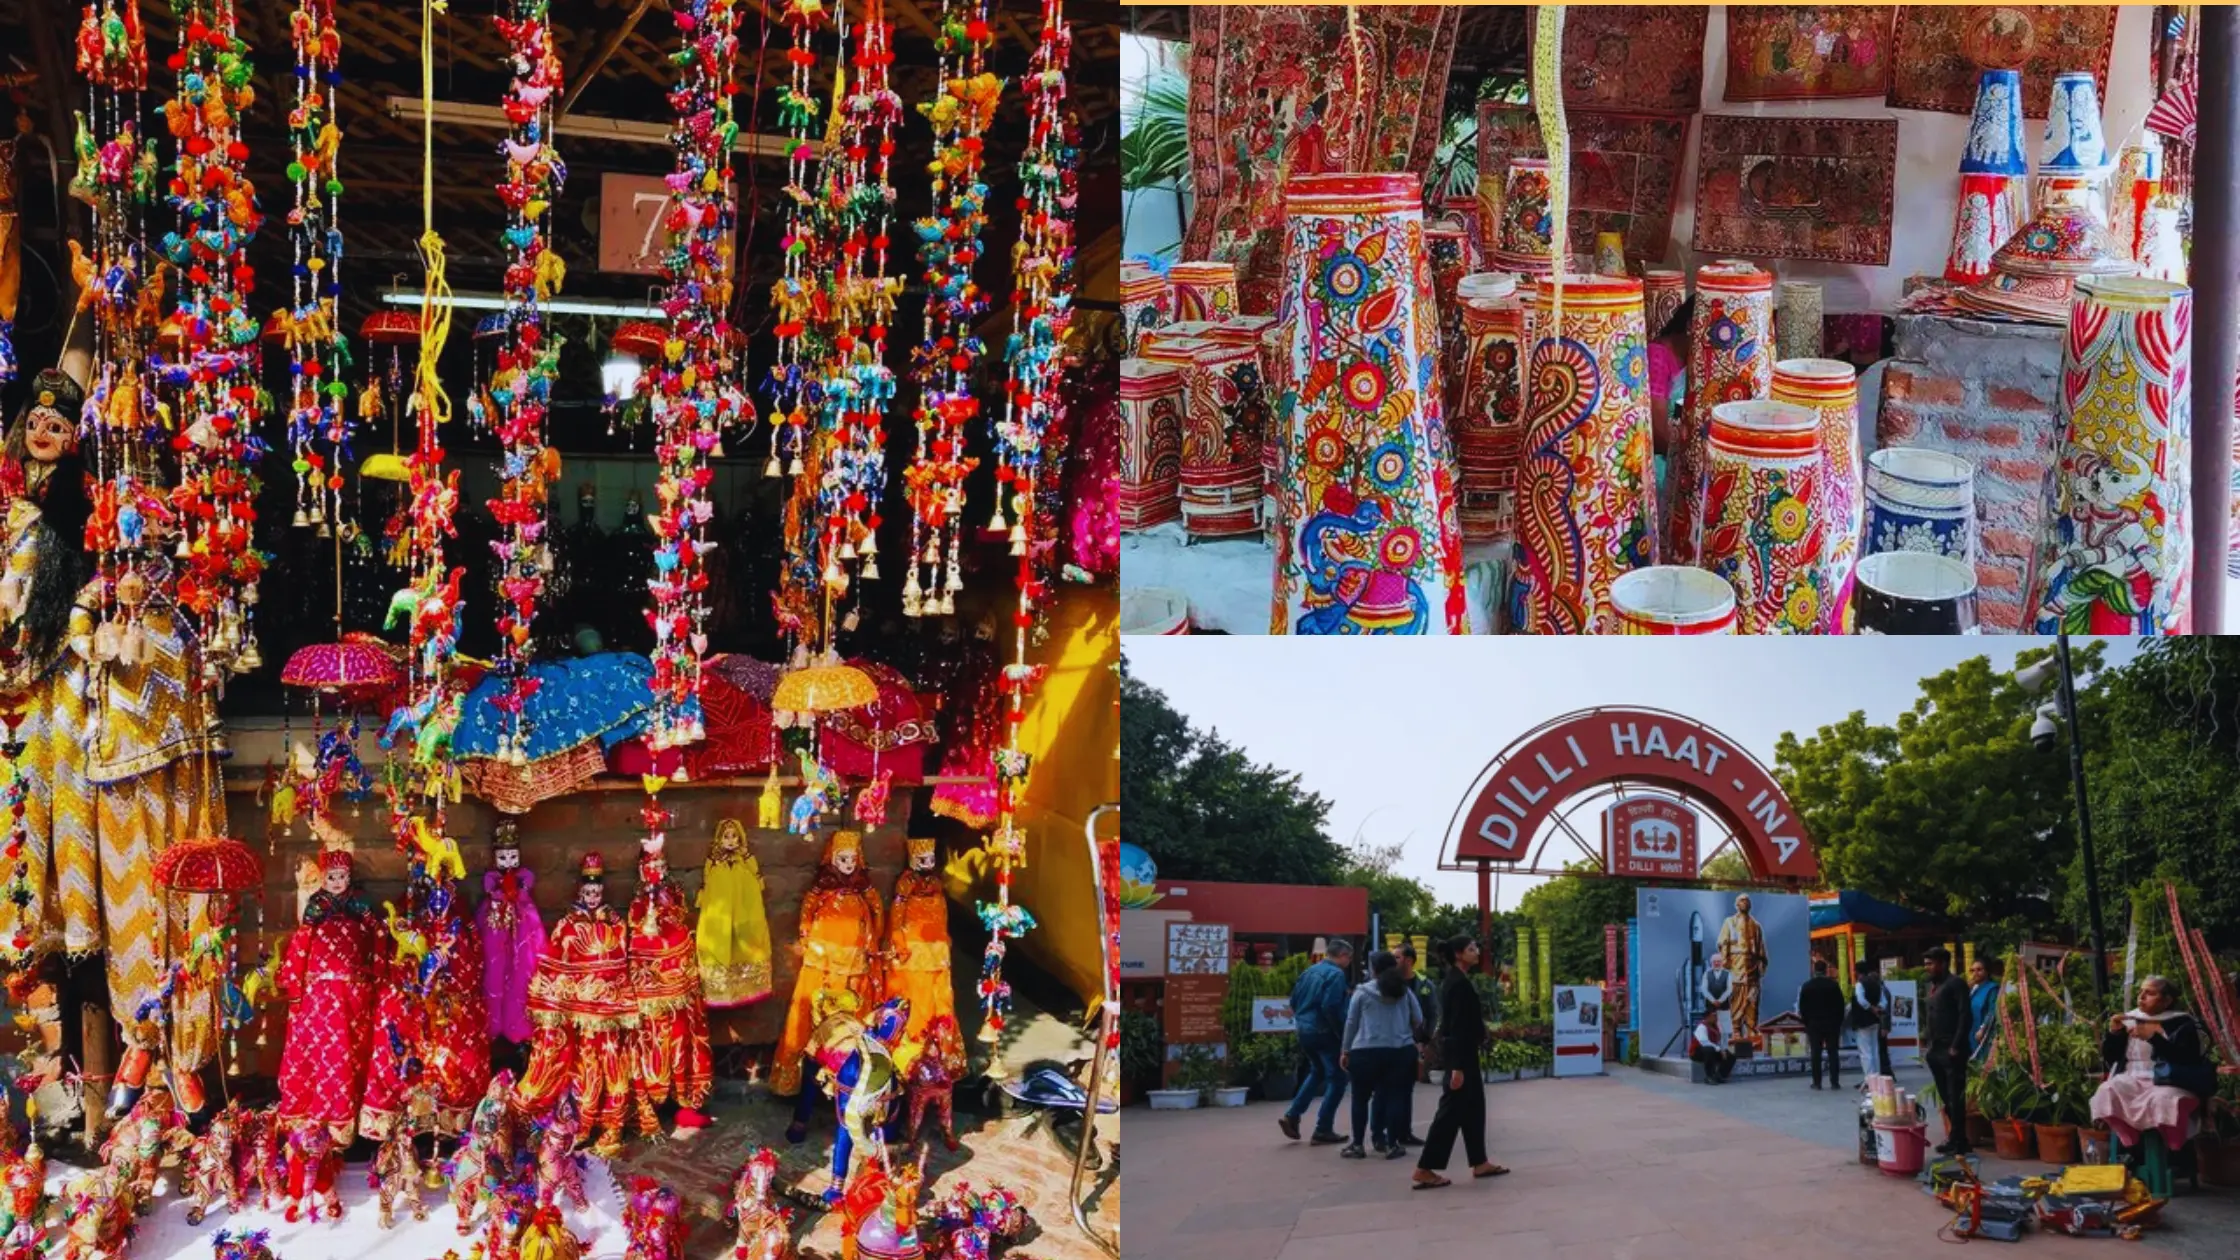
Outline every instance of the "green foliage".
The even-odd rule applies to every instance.
[[[1595,878],[1557,878],[1529,890],[1520,901],[1516,916],[1520,923],[1551,929],[1551,979],[1558,984],[1594,983],[1604,980],[1604,925],[1625,923],[1634,913],[1638,880]]]
[[[1700,877],[1714,888],[1720,888],[1749,883],[1753,878],[1747,862],[1738,848],[1728,848],[1700,868]]]
[[[1481,1065],[1497,1073],[1511,1073],[1538,1065],[1538,1055],[1544,1052],[1538,1047],[1522,1041],[1496,1040],[1481,1055]]]
[[[1173,1080],[1173,1088],[1204,1092],[1225,1085],[1227,1081],[1227,1069],[1210,1046],[1191,1045],[1183,1048],[1177,1059]]]
[[[1161,1029],[1157,1020],[1147,1013],[1134,1010],[1123,1010],[1120,1021],[1119,1069],[1123,1079],[1141,1082],[1154,1080],[1160,1071],[1165,1048]]]
[[[1288,996],[1299,977],[1314,961],[1304,953],[1283,959],[1271,967],[1261,967],[1250,964],[1232,963],[1221,1018],[1230,1044],[1236,1045],[1253,1036],[1251,1029],[1252,1006],[1257,999],[1273,996]]]
[[[1970,1086],[1970,1099],[1982,1115],[1991,1120],[2030,1119],[2036,1114],[2039,1103],[2038,1091],[2026,1068],[2007,1057],[1996,1067],[1976,1077]]]
[[[1232,1040],[1231,1064],[1235,1071],[1234,1079],[1245,1081],[1263,1080],[1270,1076],[1288,1074],[1295,1070],[1299,1058],[1295,1037],[1279,1034],[1251,1034],[1240,1040]]]
[[[1371,908],[1384,932],[1413,935],[1441,909],[1430,887],[1399,873],[1403,846],[1396,844],[1360,847],[1352,850],[1337,883],[1367,889]]]
[[[1190,179],[1187,120],[1189,85],[1187,72],[1179,66],[1163,65],[1150,70],[1136,85],[1133,105],[1121,140],[1122,186],[1127,191],[1156,187],[1187,189]]]
[[[1198,731],[1159,691],[1124,674],[1122,683],[1121,780],[1123,838],[1142,847],[1155,859],[1164,878],[1332,885],[1345,869],[1346,853],[1324,831],[1329,802],[1300,788],[1297,776],[1255,763],[1213,733]]]

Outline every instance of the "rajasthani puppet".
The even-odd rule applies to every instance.
[[[911,838],[908,842],[908,867],[897,879],[888,923],[885,982],[885,996],[906,998],[909,1004],[909,1022],[902,1044],[918,1045],[934,1018],[954,1015],[946,896],[936,871],[936,846],[932,838]]]
[[[653,1130],[652,1106],[675,1098],[680,1128],[703,1128],[708,1120],[700,1112],[712,1085],[712,1062],[706,1011],[703,1003],[694,936],[687,923],[682,892],[668,878],[664,856],[657,844],[650,844],[640,858],[640,889],[630,905],[628,950],[631,983],[637,1009],[636,1054],[639,1062],[636,1099],[642,1128]]]
[[[515,819],[500,819],[492,841],[493,867],[481,877],[485,896],[478,913],[490,1036],[521,1044],[529,1042],[533,1028],[528,1012],[528,988],[546,937],[544,925],[533,900],[534,873],[522,866]]]
[[[535,1026],[526,1073],[515,1094],[514,1107],[527,1118],[540,1119],[549,1113],[565,1089],[572,1086],[585,1125],[600,1131],[594,1150],[606,1157],[620,1152],[622,1127],[627,1117],[634,1064],[627,1052],[639,1019],[631,996],[626,923],[606,902],[602,858],[594,852],[583,859],[576,903],[553,929],[529,987],[528,1009]]]
[[[488,1024],[485,1014],[480,936],[454,893],[423,877],[412,881],[407,916],[390,921],[384,934],[381,982],[359,1123],[362,1134],[378,1142],[394,1124],[412,1113],[415,1096],[423,1093],[432,1115],[425,1121],[447,1136],[461,1133],[488,1080],[490,1062]]]
[[[715,1009],[742,1006],[767,998],[771,991],[771,941],[765,909],[763,880],[742,824],[733,818],[720,823],[704,869],[697,928],[697,954],[705,1004]]]
[[[278,979],[279,989],[291,1001],[279,1078],[278,1124],[287,1131],[309,1120],[323,1123],[338,1142],[348,1142],[354,1134],[374,1020],[378,925],[352,891],[352,862],[349,850],[328,850],[319,858],[323,882],[306,907],[302,923],[288,939]]]
[[[800,967],[771,1069],[772,1094],[787,1097],[802,1090],[803,1058],[817,1023],[815,1000],[820,991],[853,993],[859,1010],[867,1010],[878,1001],[880,985],[874,954],[881,940],[881,909],[878,895],[862,865],[861,838],[855,831],[836,832],[804,898],[800,914]]]

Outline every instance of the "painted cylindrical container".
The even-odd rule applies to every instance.
[[[2046,128],[2039,173],[2099,173],[2109,162],[2095,75],[2088,71],[2060,71],[2055,74],[2051,87]]]
[[[1184,416],[1180,473],[1180,505],[1185,531],[1194,539],[1242,536],[1259,533],[1262,490],[1262,441],[1269,417],[1258,345],[1202,339],[1192,347]]]
[[[1823,292],[1821,284],[1805,281],[1782,281],[1777,287],[1775,300],[1774,337],[1777,360],[1796,359],[1817,359],[1822,352]]]
[[[1505,270],[1528,276],[1547,275],[1553,268],[1550,167],[1546,158],[1513,157],[1502,177],[1502,196],[1497,248],[1493,260]]]
[[[1148,264],[1135,260],[1123,260],[1120,265],[1120,281],[1123,324],[1129,354],[1140,353],[1142,334],[1167,324],[1173,317],[1173,291],[1167,280]]]
[[[1925,552],[1899,551],[1868,556],[1859,564],[1855,634],[1904,635],[1952,635],[1977,633],[1977,577],[1972,567],[1950,557]]]
[[[1770,342],[1773,276],[1746,261],[1722,260],[1699,267],[1689,345],[1688,392],[1671,468],[1673,517],[1666,534],[1665,560],[1676,563],[1696,563],[1699,552],[1706,453],[1712,408],[1724,403],[1765,398],[1770,390],[1773,350]]]
[[[1960,166],[1961,174],[2028,175],[2028,164],[2023,137],[2024,110],[2021,93],[2021,73],[2018,69],[1994,68],[1980,71],[1977,97],[1971,117]]]
[[[1653,338],[1659,335],[1686,300],[1686,277],[1682,271],[1670,269],[1647,269],[1643,275],[1646,328],[1648,335]]]
[[[1201,260],[1175,263],[1170,269],[1169,277],[1174,293],[1174,318],[1179,320],[1221,321],[1238,313],[1236,272],[1234,263]]]
[[[1595,270],[1603,275],[1622,276],[1629,274],[1623,232],[1604,230],[1596,233],[1594,260]]]
[[[1565,278],[1559,308],[1551,281],[1538,281],[1529,302],[1532,345],[1527,374],[1527,419],[1518,496],[1518,581],[1527,632],[1550,634],[1614,633],[1618,623],[1609,588],[1620,574],[1656,563],[1655,521],[1642,286],[1637,278],[1592,275]]]
[[[1472,543],[1509,541],[1515,537],[1515,501],[1524,434],[1523,345],[1522,308],[1515,277],[1502,273],[1481,273],[1465,277],[1458,285],[1462,317],[1459,397],[1449,425],[1459,473],[1459,523],[1464,539]]]
[[[1868,456],[1863,488],[1866,507],[1862,547],[1866,554],[1913,550],[1944,555],[1968,564],[1974,563],[1976,535],[1973,464],[1957,455],[1927,448],[1893,447],[1877,450]]]
[[[1295,389],[1286,475],[1279,490],[1271,632],[1304,634],[1456,634],[1469,632],[1451,456],[1440,399],[1436,313],[1423,302],[1431,284],[1424,246],[1420,180],[1410,173],[1295,176],[1286,187],[1287,244],[1281,318],[1292,334],[1289,372]]]
[[[1692,635],[1731,635],[1737,633],[1737,605],[1733,588],[1718,576],[1698,567],[1664,565],[1637,569],[1619,576],[1612,584],[1611,595],[1619,633],[1630,635],[1671,636]]]
[[[1818,520],[1822,523],[1824,569],[1835,596],[1827,611],[1823,631],[1832,634],[1844,633],[1854,564],[1859,553],[1864,514],[1861,461],[1859,456],[1857,371],[1853,364],[1822,358],[1783,359],[1775,364],[1770,397],[1810,408],[1819,416],[1820,455]]]
[[[1994,254],[2017,230],[2018,177],[1989,174],[1967,174],[1962,176],[1952,241],[1944,274],[1947,281],[1969,285],[1989,276]]]
[[[1817,483],[1820,462],[1818,414],[1807,407],[1769,400],[1745,400],[1715,406],[1708,438],[1702,566],[1726,580],[1735,590],[1740,631],[1745,634],[1811,634],[1823,631],[1834,590],[1826,575]]]
[[[1185,402],[1185,368],[1131,357],[1122,361],[1119,390],[1122,432],[1119,499],[1122,527],[1137,531],[1178,517],[1182,419]]]
[[[2060,411],[2063,429],[2027,601],[2027,623],[2033,633],[2181,634],[2190,633],[2190,333],[2193,294],[2183,285],[2141,277],[2093,276],[2078,279],[2064,349]]]

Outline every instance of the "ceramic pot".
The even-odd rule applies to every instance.
[[[1845,634],[1853,567],[1859,552],[1864,510],[1858,442],[1857,370],[1850,363],[1822,358],[1783,359],[1775,364],[1770,397],[1813,409],[1819,417],[1820,454],[1818,519],[1823,522],[1824,564],[1836,596],[1823,625],[1824,633]]]
[[[1479,273],[1458,282],[1462,320],[1456,379],[1458,393],[1449,428],[1460,477],[1458,519],[1464,540],[1471,542],[1509,541],[1515,535],[1515,498],[1524,438],[1523,315],[1515,278],[1504,273]]]
[[[1202,260],[1175,263],[1169,270],[1169,279],[1174,291],[1173,318],[1177,320],[1221,321],[1238,314],[1236,269],[1233,263]]]
[[[1665,560],[1674,563],[1697,563],[1702,526],[1704,474],[1712,408],[1723,403],[1765,398],[1770,390],[1773,355],[1770,339],[1773,276],[1744,261],[1722,260],[1698,268],[1696,298],[1689,341],[1688,393],[1670,473],[1673,479],[1672,516],[1666,535]]]
[[[1858,563],[1853,633],[1888,635],[1945,635],[1978,633],[1975,570],[1954,558],[1921,551],[1893,551],[1867,556]]]
[[[1925,448],[1895,447],[1877,450],[1868,457],[1864,483],[1865,514],[1862,547],[1867,554],[1907,550],[1945,555],[1972,566],[1975,558],[1974,465],[1956,455]]]
[[[2003,1160],[2028,1160],[2034,1158],[2036,1147],[2034,1127],[2026,1122],[2012,1119],[1993,1120],[1994,1147],[1996,1155]]]
[[[2077,1162],[2078,1147],[2076,1126],[2067,1124],[2038,1124],[2034,1126],[2037,1142],[2037,1158],[2044,1162],[2060,1165],[2067,1165]]]
[[[1703,569],[1685,566],[1652,566],[1623,573],[1612,583],[1611,596],[1618,623],[1618,633],[1630,635],[1733,635],[1737,627],[1735,591],[1726,581]]]
[[[1182,416],[1185,403],[1185,371],[1181,366],[1133,358],[1122,361],[1119,390],[1122,433],[1119,500],[1122,528],[1137,531],[1178,517]]]
[[[1734,587],[1741,634],[1812,634],[1822,629],[1835,592],[1826,570],[1818,482],[1821,461],[1818,414],[1807,407],[1769,400],[1748,400],[1715,406],[1707,446],[1702,565]]]
[[[1286,189],[1288,243],[1280,318],[1292,333],[1289,373],[1294,385],[1286,474],[1279,488],[1271,633],[1335,634],[1468,633],[1451,453],[1440,400],[1436,314],[1422,300],[1431,286],[1423,242],[1420,182],[1413,174],[1295,176]]]
[[[2181,634],[2190,633],[2190,419],[2190,337],[2192,294],[2185,286],[2140,277],[2089,277],[2079,281],[2063,355],[2062,432],[2026,603],[2026,623],[2033,633]]]
[[[1167,280],[1147,264],[1133,260],[1123,260],[1120,265],[1120,279],[1123,325],[1129,354],[1140,354],[1142,334],[1164,325],[1173,318],[1173,291]]]
[[[1634,278],[1594,275],[1565,278],[1560,311],[1554,309],[1554,288],[1546,279],[1536,283],[1526,317],[1533,338],[1527,378],[1527,416],[1519,490],[1517,575],[1528,633],[1612,633],[1619,627],[1609,588],[1620,574],[1655,563],[1655,529],[1642,284]]]

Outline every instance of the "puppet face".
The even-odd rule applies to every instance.
[[[858,854],[853,851],[842,851],[833,857],[833,867],[842,875],[851,875],[857,872],[860,860]]]
[[[342,897],[348,892],[351,885],[351,875],[349,870],[331,867],[324,870],[322,876],[322,888],[329,894],[336,897]]]
[[[33,459],[41,463],[52,464],[74,449],[76,442],[75,428],[62,413],[51,408],[40,407],[32,410],[26,422],[25,435],[26,448]]]
[[[929,873],[934,870],[937,856],[933,851],[913,854],[910,859],[910,866],[912,870],[922,873]]]
[[[579,889],[577,903],[586,910],[596,910],[604,906],[604,886],[600,883],[585,883]]]
[[[521,861],[521,856],[518,849],[507,847],[502,847],[494,850],[494,861],[496,868],[502,871],[511,871],[519,868]]]

